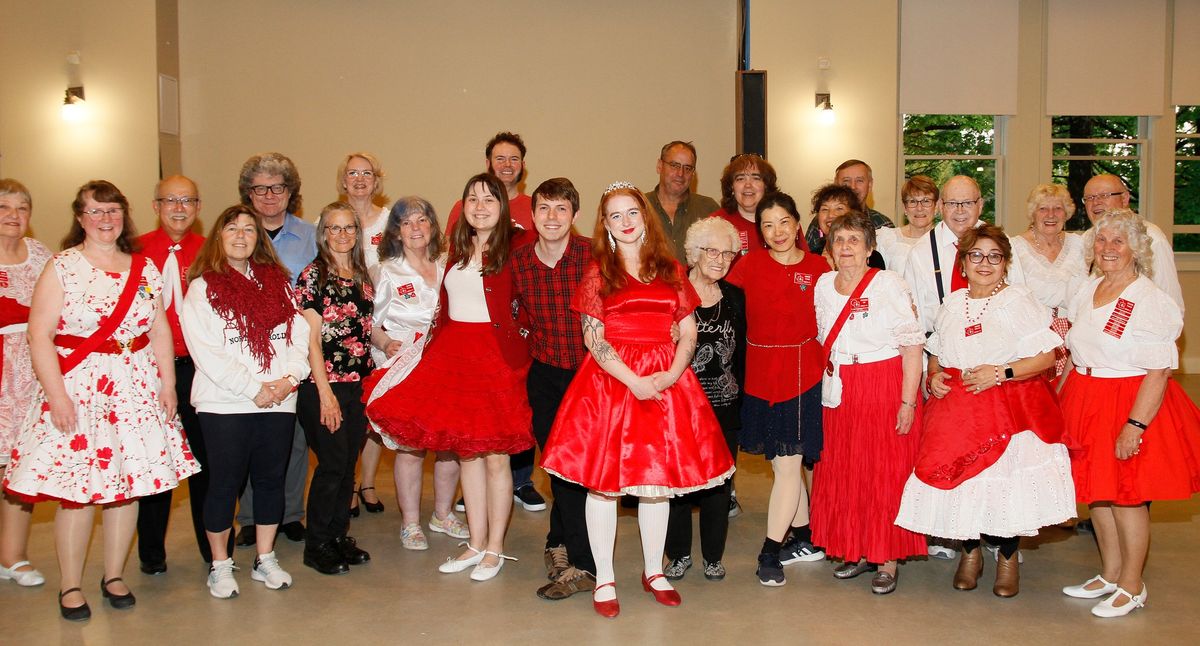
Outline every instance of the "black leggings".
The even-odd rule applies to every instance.
[[[295,413],[267,413],[221,414],[200,412],[198,416],[208,454],[209,478],[208,494],[204,504],[204,526],[208,532],[219,533],[231,528],[237,500],[248,477],[253,489],[254,523],[264,525],[278,524],[282,520],[284,507],[284,478],[295,425]]]
[[[1007,559],[1011,559],[1018,549],[1020,540],[1020,536],[1008,537],[997,537],[989,535],[982,535],[982,539],[988,543],[998,548],[1000,553]],[[964,552],[970,552],[979,547],[981,542],[978,538],[974,540],[964,540],[962,544]]]

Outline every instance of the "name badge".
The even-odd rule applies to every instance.
[[[982,332],[982,323],[976,323],[965,328],[964,333],[966,337],[970,337]]]
[[[851,313],[866,313],[869,309],[869,299],[864,297],[860,298],[851,299],[850,304],[851,310],[850,308]]]
[[[1135,307],[1135,303],[1119,297],[1113,311],[1103,329],[1104,333],[1119,339],[1122,337],[1128,322]]]
[[[150,299],[154,297],[153,291],[149,285],[146,277],[142,276],[140,279],[138,285],[138,293],[143,298]]]
[[[411,283],[408,283],[401,285],[397,288],[397,292],[400,297],[406,299],[416,298],[414,285]]]
[[[812,274],[804,273],[794,273],[794,283],[800,286],[801,291],[806,291],[813,285],[813,278]]]
[[[9,288],[9,277],[8,272],[4,270],[0,270],[0,288]]]
[[[748,252],[749,246],[749,242],[748,235],[746,231],[739,231],[738,235],[740,243],[740,248],[743,255]]]
[[[373,234],[370,240],[370,245],[378,247],[382,240],[382,232]]]

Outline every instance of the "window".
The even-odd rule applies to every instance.
[[[906,114],[902,116],[902,165],[905,178],[915,175],[928,175],[939,187],[953,175],[968,175],[978,182],[985,201],[981,218],[992,223],[996,223],[996,213],[1001,211],[995,200],[1000,171],[997,133],[1001,131],[1002,118],[989,115],[962,115]]]
[[[1200,131],[1197,126],[1200,119],[1200,106],[1176,106],[1175,176],[1173,244],[1175,251],[1200,251]]]
[[[1130,208],[1136,210],[1141,192],[1141,171],[1146,141],[1142,133],[1146,130],[1145,119],[1134,116],[1054,116],[1052,120],[1052,182],[1065,184],[1076,202],[1076,213],[1066,226],[1066,230],[1077,231],[1085,230],[1089,224],[1082,200],[1085,183],[1094,175],[1108,173],[1121,177],[1129,188],[1131,195]]]

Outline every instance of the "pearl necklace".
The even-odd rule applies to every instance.
[[[964,299],[964,317],[968,325],[973,324],[981,320],[986,313],[992,299],[1005,285],[1004,281],[1000,281],[988,296],[984,300],[982,310],[973,318],[970,313],[970,304],[972,299],[969,296]]]

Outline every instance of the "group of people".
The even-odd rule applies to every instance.
[[[273,549],[278,532],[304,545],[303,564],[323,574],[342,574],[372,558],[349,534],[351,517],[384,509],[373,487],[382,449],[392,450],[403,549],[429,549],[419,510],[425,457],[433,453],[434,508],[426,527],[464,542],[438,569],[486,582],[502,572],[511,507],[546,508],[531,479],[536,447],[553,493],[544,556],[548,580],[536,594],[551,601],[590,591],[595,611],[608,618],[620,614],[613,555],[619,498],[637,498],[644,590],[668,607],[682,603],[672,584],[692,568],[692,507],[698,506],[703,575],[721,581],[729,519],[738,509],[732,478],[738,451],[764,456],[774,471],[756,576],[766,587],[786,584],[785,565],[833,559],[839,580],[870,573],[872,593],[896,590],[900,564],[951,541],[961,550],[953,588],[976,589],[988,547],[997,562],[993,593],[1004,598],[1019,594],[1020,538],[1075,517],[1077,502],[1088,505],[1101,555],[1100,573],[1063,594],[1097,600],[1096,616],[1121,616],[1145,605],[1150,500],[1187,498],[1200,489],[1200,413],[1172,379],[1184,302],[1163,232],[1128,209],[1129,192],[1116,176],[1095,176],[1081,196],[1093,228],[1081,235],[1062,231],[1075,203],[1061,185],[1038,185],[1028,197],[1029,228],[1013,237],[979,219],[984,199],[971,177],[909,178],[902,188],[903,226],[868,207],[873,182],[868,164],[849,159],[812,195],[807,232],[796,199],[780,190],[772,164],[754,154],[736,155],[723,170],[720,203],[692,191],[697,153],[689,142],[668,142],[656,163],[660,182],[649,192],[619,180],[603,190],[590,240],[575,231],[580,196],[567,178],[552,178],[523,194],[525,143],[502,131],[485,148],[486,171],[467,180],[444,235],[432,203],[415,195],[382,204],[384,169],[369,152],[347,154],[337,173],[340,199],[322,208],[314,226],[300,218],[300,176],[292,161],[278,152],[252,156],[239,173],[240,203],[223,210],[203,237],[195,232],[201,197],[194,182],[179,175],[159,181],[153,203],[160,227],[135,239],[127,197],[105,180],[79,187],[70,232],[56,255],[27,235],[33,199],[18,181],[0,179],[0,322],[4,340],[0,449],[5,497],[0,504],[0,577],[31,587],[46,581],[24,555],[32,503],[56,500],[61,615],[76,621],[91,616],[80,582],[95,507],[103,509],[104,573],[99,589],[114,609],[136,604],[121,575],[136,530],[142,572],[166,572],[164,543],[171,490],[188,478],[193,524],[213,597],[237,597],[233,545],[256,546],[250,579],[277,590],[293,584]],[[305,500],[309,448],[318,459]],[[453,511],[460,480],[465,524]]]

